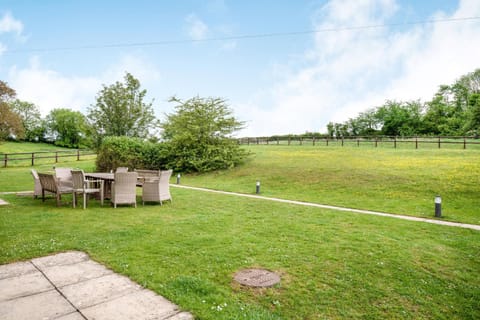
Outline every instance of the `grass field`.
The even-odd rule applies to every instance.
[[[434,196],[441,195],[443,202],[442,207],[445,220],[469,223],[480,224],[480,150],[444,149],[435,149],[425,150],[345,147],[283,146],[249,146],[254,155],[253,159],[237,169],[184,177],[182,183],[195,186],[254,194],[256,180],[261,181],[261,195],[369,210],[431,218],[434,214]]]
[[[166,297],[202,319],[480,319],[480,232],[465,229],[297,206],[175,188],[171,188],[173,203],[121,208],[101,207],[97,201],[90,201],[87,210],[73,209],[66,204],[58,209],[51,198],[45,202],[22,196],[2,195],[11,205],[0,207],[0,264],[7,263],[66,250],[86,251],[94,259]],[[442,178],[432,178],[437,168],[450,168],[449,174],[462,183],[469,183],[471,176],[478,175],[478,154],[448,152],[417,154],[402,151],[394,153],[363,150],[353,151],[303,147],[266,146],[252,149],[256,156],[239,169],[205,175],[189,175],[182,177],[182,183],[249,193],[255,193],[255,179],[261,179],[263,195],[314,201],[333,200],[344,201],[346,206],[356,197],[362,206],[370,204],[363,192],[352,193],[359,187],[375,187],[377,200],[384,197],[389,187],[395,186],[400,190],[407,190],[416,184],[433,189],[445,182]],[[258,290],[244,288],[231,281],[235,272],[248,267],[262,267],[278,272],[283,280],[273,288]],[[0,191],[31,189],[32,183],[28,167],[0,169]],[[400,201],[389,204],[387,198],[379,210],[397,212],[413,206]],[[94,165],[92,160],[61,163],[90,170]],[[418,185],[410,195],[414,206],[422,206],[413,194],[427,195]],[[471,214],[458,217],[468,220],[475,216],[475,209],[467,207]],[[475,198],[464,192],[462,200]],[[68,203],[72,198],[66,195],[63,200]],[[456,174],[469,170],[470,175]],[[52,169],[47,165],[38,169]],[[395,191],[402,197],[404,192]]]

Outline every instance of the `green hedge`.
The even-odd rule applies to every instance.
[[[97,170],[103,172],[114,170],[118,167],[127,167],[131,170],[136,169],[168,169],[168,157],[167,146],[162,143],[156,143],[145,141],[141,139],[121,136],[123,137],[106,137],[103,141],[98,151],[96,163]]]

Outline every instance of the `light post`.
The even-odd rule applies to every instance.
[[[180,184],[180,180],[181,176],[179,172],[177,175],[176,184]]]
[[[256,194],[259,194],[260,192],[260,181],[257,180],[256,183]]]
[[[434,203],[435,201],[435,217],[436,217],[440,218],[442,214],[441,210],[442,212],[441,206],[442,200],[441,196],[437,195],[435,198]]]

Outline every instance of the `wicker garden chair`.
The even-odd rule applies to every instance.
[[[72,168],[55,168],[55,175],[60,184],[61,185],[65,187],[73,188],[72,174],[71,173]]]
[[[31,173],[33,177],[34,181],[34,187],[33,196],[35,200],[38,196],[42,196],[42,188],[38,174],[36,170],[35,169],[31,169]]]
[[[114,174],[114,180],[111,187],[111,201],[116,209],[117,204],[134,204],[135,207],[137,207],[136,202],[136,185],[138,176],[137,172],[118,172]]]
[[[45,193],[48,191],[55,195],[57,206],[60,206],[61,195],[67,193],[71,194],[74,188],[65,186],[60,184],[58,179],[52,174],[38,173],[39,178],[42,189],[42,201],[45,201]]]
[[[128,167],[117,167],[115,172],[128,172]]]
[[[75,208],[77,201],[77,194],[82,193],[83,195],[83,209],[86,209],[88,194],[93,194],[98,193],[101,201],[101,205],[103,206],[104,194],[104,180],[86,180],[83,170],[71,170],[72,179],[73,185],[73,207]],[[97,186],[99,187],[92,187]]]
[[[168,170],[164,171],[161,171],[159,179],[145,179],[142,186],[142,203],[153,201],[162,203],[162,201],[169,200],[172,202],[172,200],[169,188],[169,181],[172,174],[172,170]]]
[[[142,186],[143,182],[146,180],[160,180],[161,170],[152,170],[138,169],[134,169],[134,171],[138,173],[138,179],[137,186]]]

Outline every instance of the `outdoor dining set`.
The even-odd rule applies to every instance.
[[[141,188],[142,192],[142,203],[149,202],[158,202],[162,205],[162,201],[172,200],[169,188],[169,181],[173,170],[140,170],[128,171],[128,167],[118,167],[114,172],[90,173],[86,173],[82,170],[69,168],[55,168],[55,173],[42,173],[32,169],[31,171],[34,181],[34,198],[41,196],[44,202],[46,194],[51,194],[56,200],[57,206],[60,206],[62,194],[72,194],[73,198],[73,206],[75,209],[79,195],[83,195],[83,208],[86,208],[89,196],[95,196],[95,198],[100,200],[102,207],[104,203],[104,199],[110,199],[111,204],[116,208],[118,204],[131,204],[137,207],[137,187]]]

